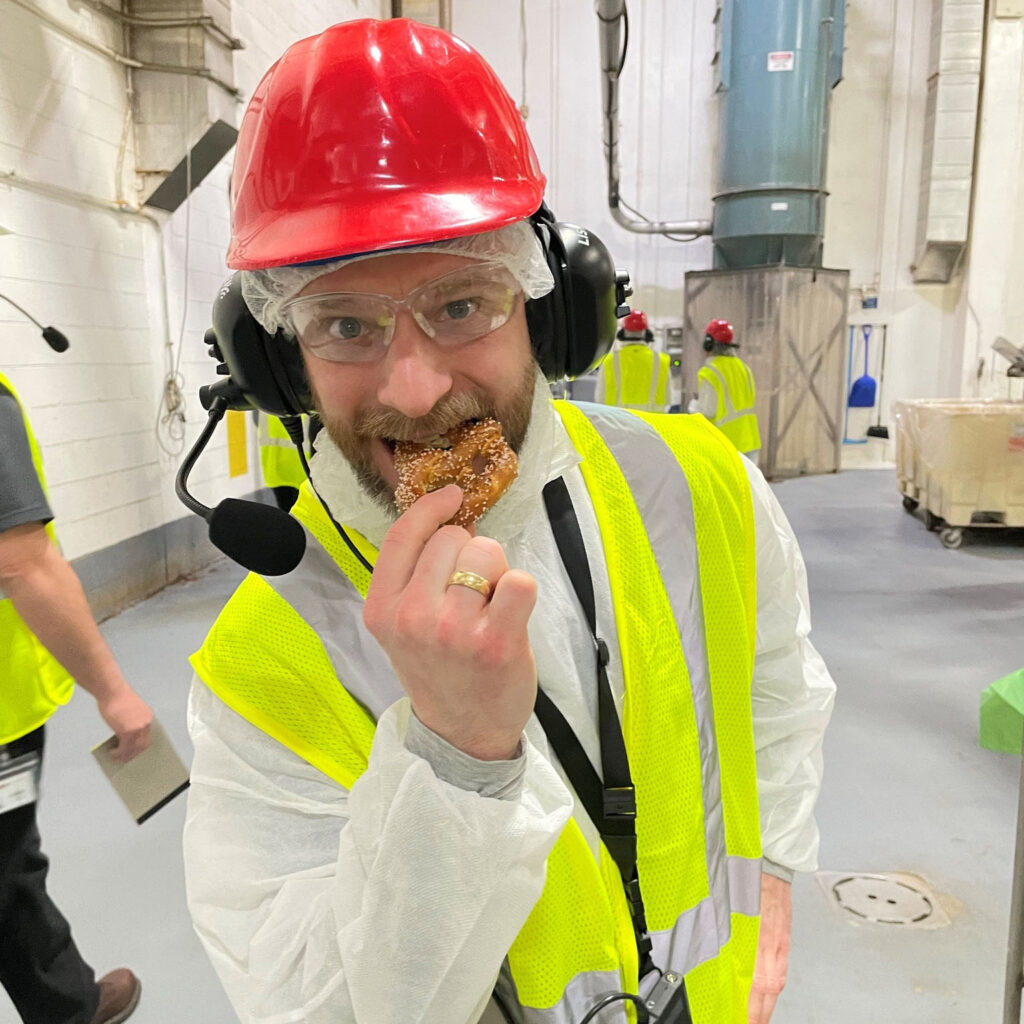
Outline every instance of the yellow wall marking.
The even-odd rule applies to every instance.
[[[227,445],[229,468],[229,476],[233,478],[248,473],[248,460],[246,428],[246,415],[243,411],[230,410],[226,412],[227,434]]]

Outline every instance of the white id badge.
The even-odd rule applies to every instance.
[[[35,802],[37,798],[37,783],[40,761],[39,753],[32,752],[11,760],[0,763],[0,815]]]

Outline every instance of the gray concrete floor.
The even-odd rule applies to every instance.
[[[951,553],[900,507],[892,471],[860,471],[784,483],[775,488],[802,543],[808,565],[817,644],[837,680],[840,695],[826,746],[826,779],[819,807],[822,870],[915,873],[944,895],[953,923],[931,932],[855,923],[840,916],[813,877],[797,881],[790,981],[774,1017],[775,1024],[977,1024],[1001,1021],[1001,1002],[1019,762],[977,748],[977,697],[984,685],[1024,663],[1024,534],[977,533]],[[144,997],[132,1023],[230,1024],[235,1018],[191,929],[184,903],[180,840],[185,800],[177,800],[139,828],[129,819],[88,753],[106,733],[89,697],[81,693],[51,722],[40,816],[44,845],[52,860],[51,892],[71,922],[79,947],[100,973],[126,963],[143,978]],[[185,662],[242,573],[224,564],[195,581],[175,586],[105,623],[103,630],[130,679],[156,711],[184,757],[190,753],[183,715],[189,676]],[[17,1024],[15,1012],[0,991],[0,1024]]]

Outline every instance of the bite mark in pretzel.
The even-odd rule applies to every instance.
[[[492,418],[460,424],[438,440],[444,447],[411,442],[396,442],[393,461],[400,480],[395,492],[395,501],[399,512],[404,512],[423,495],[453,483],[464,491],[463,503],[449,523],[466,527],[473,523],[498,501],[511,485],[518,473],[518,459],[502,435],[501,425]]]

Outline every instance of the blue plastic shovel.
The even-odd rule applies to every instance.
[[[876,381],[868,374],[869,356],[869,343],[871,332],[871,325],[865,324],[862,328],[864,343],[864,374],[852,383],[849,397],[848,406],[856,408],[873,408],[876,400]]]

